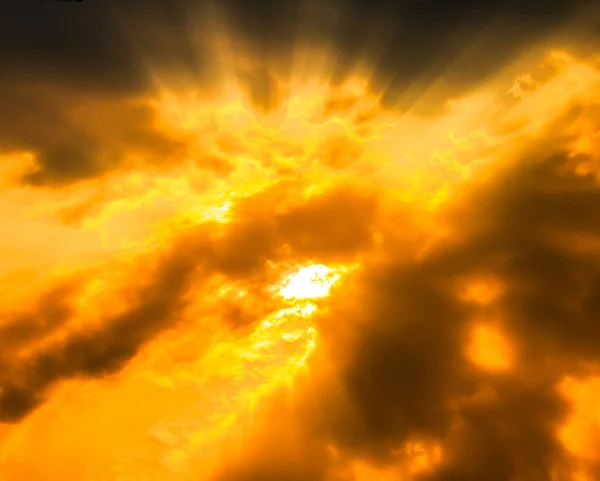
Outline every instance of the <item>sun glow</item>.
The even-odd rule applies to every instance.
[[[40,384],[40,399],[48,393],[48,401],[23,422],[0,433],[0,472],[14,470],[18,479],[64,479],[143,479],[152,480],[209,479],[232,445],[253,430],[255,417],[271,396],[295,388],[314,371],[319,347],[326,344],[316,317],[327,313],[347,274],[364,262],[374,244],[381,250],[368,259],[384,262],[397,254],[396,240],[412,235],[404,221],[408,209],[431,228],[424,246],[444,230],[443,207],[480,173],[494,176],[493,167],[509,162],[525,138],[535,138],[566,109],[573,95],[591,99],[600,84],[600,70],[569,56],[552,53],[540,64],[555,73],[543,81],[524,73],[507,85],[484,84],[462,98],[452,99],[438,115],[426,118],[409,109],[403,113],[382,105],[383,93],[372,90],[367,73],[357,68],[347,81],[335,85],[327,73],[316,72],[306,82],[297,75],[282,81],[284,96],[269,110],[263,112],[251,103],[239,77],[228,71],[222,86],[209,92],[158,81],[156,92],[140,101],[154,113],[155,129],[178,146],[174,160],[146,160],[144,150],[127,149],[126,160],[94,179],[50,189],[33,189],[14,180],[39,167],[31,151],[0,158],[1,212],[8,221],[1,224],[0,281],[3,308],[35,333],[10,352],[24,367],[46,358],[44,349],[58,349],[56,383]],[[510,339],[492,322],[475,325],[466,344],[465,360],[488,373],[510,373],[518,368]],[[350,468],[356,480],[388,480],[421,476],[442,463],[444,449],[436,442],[414,442],[398,450],[398,468],[383,469],[360,461]],[[567,388],[581,402],[560,436],[568,450],[581,457],[592,457],[597,432],[585,423],[596,416],[600,388],[594,384],[591,395],[575,382]],[[573,163],[582,152],[592,157],[573,169],[583,175],[598,175],[597,121],[571,121]],[[491,310],[511,292],[499,279],[470,279],[458,297],[472,309]],[[50,289],[60,279],[85,270],[69,294]],[[90,350],[96,356],[76,368],[59,364],[68,353],[79,363]],[[92,469],[85,465],[91,451],[81,439],[98,444]],[[1,317],[0,333],[22,335]],[[94,117],[95,110],[83,105],[77,111],[84,119]],[[77,407],[71,419],[63,414],[65,405]],[[343,188],[353,194],[340,200],[334,194]],[[403,215],[381,217],[400,205]],[[103,356],[111,354],[118,360],[103,366]],[[67,344],[71,336],[82,339],[82,345]],[[31,467],[30,459],[39,460],[40,472]],[[53,375],[52,364],[37,363]],[[73,478],[67,467],[82,471]],[[84,344],[98,334],[98,344]],[[371,192],[375,201],[361,203]],[[160,271],[164,258],[173,262]],[[97,143],[113,143],[110,135]],[[123,431],[122,442],[113,434]],[[135,344],[125,345],[130,334]],[[357,204],[345,209],[356,196]]]
[[[343,269],[335,269],[320,265],[309,265],[288,276],[280,293],[286,301],[287,306],[275,311],[263,319],[248,337],[240,339],[221,340],[191,371],[187,369],[184,374],[171,373],[169,377],[172,383],[181,375],[196,385],[196,389],[203,390],[205,385],[216,397],[211,404],[211,409],[204,412],[210,419],[210,426],[198,426],[193,432],[186,435],[189,439],[186,444],[178,443],[177,447],[166,447],[163,462],[176,471],[184,469],[190,457],[202,457],[208,465],[211,453],[223,438],[242,434],[248,418],[260,404],[261,400],[276,390],[286,386],[291,387],[317,345],[318,335],[310,317],[319,309],[310,299],[326,297],[331,286],[340,280]],[[167,434],[173,431],[177,421],[163,419],[157,426],[157,435],[167,438]],[[233,290],[220,288],[221,297],[234,295]],[[237,294],[243,296],[244,291]]]
[[[324,297],[328,295],[331,288],[341,277],[340,269],[336,270],[323,265],[316,264],[310,266],[304,267],[294,274],[291,275],[285,280],[284,285],[279,291],[280,295],[286,299],[312,299]]]

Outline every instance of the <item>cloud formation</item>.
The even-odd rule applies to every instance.
[[[593,480],[600,471],[599,367],[600,253],[600,109],[600,64],[593,54],[594,5],[581,2],[457,4],[442,17],[438,2],[404,2],[268,3],[225,2],[221,5],[179,2],[132,2],[127,7],[90,2],[7,7],[17,19],[0,33],[8,68],[0,75],[0,214],[4,220],[0,252],[0,471],[7,481],[73,479],[371,481],[398,479],[421,481]],[[334,281],[300,276],[308,270],[335,273]],[[19,56],[5,46],[22,42]]]

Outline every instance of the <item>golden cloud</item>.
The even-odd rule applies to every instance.
[[[218,29],[211,48],[221,49],[220,88],[200,89],[174,69],[156,69],[151,91],[95,93],[24,82],[0,118],[2,129],[0,286],[0,479],[9,481],[114,479],[247,481],[314,480],[522,481],[595,479],[599,468],[598,372],[600,293],[600,179],[599,117],[600,65],[597,59],[558,49],[516,60],[510,69],[446,101],[435,113],[422,111],[440,95],[440,88],[406,90],[394,109],[368,68],[360,64],[340,83],[315,55],[328,49],[296,48],[297,64],[291,73],[265,67],[246,44]],[[39,117],[33,124],[22,107],[24,100]],[[227,39],[243,49],[227,56]]]

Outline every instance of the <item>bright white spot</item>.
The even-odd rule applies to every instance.
[[[279,292],[281,296],[287,299],[313,299],[327,296],[332,285],[340,278],[340,274],[333,269],[320,264],[315,264],[301,269],[296,273],[289,276],[285,282],[283,287]]]

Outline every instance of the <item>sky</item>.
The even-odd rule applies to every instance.
[[[18,0],[0,7],[0,481],[596,481],[600,476],[600,9],[596,1],[286,0],[158,1],[85,0],[81,2]]]

